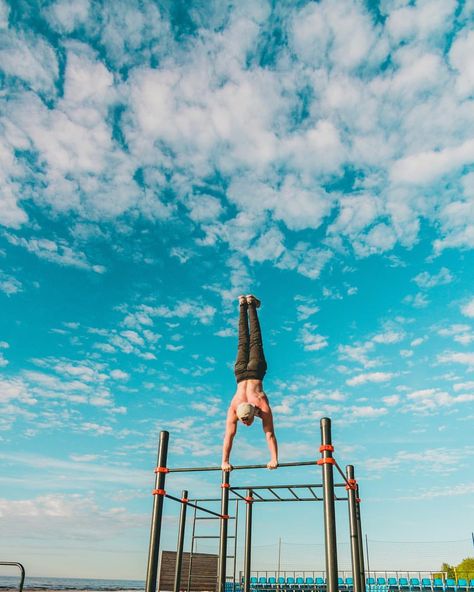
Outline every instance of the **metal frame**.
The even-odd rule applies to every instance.
[[[160,433],[152,515],[149,552],[145,592],[156,592],[160,537],[164,498],[167,497],[182,504],[180,517],[174,592],[179,592],[180,583],[186,510],[187,504],[194,508],[196,521],[196,510],[203,511],[220,519],[219,552],[217,592],[225,592],[228,533],[228,509],[230,500],[246,500],[246,522],[244,584],[244,592],[250,592],[252,516],[252,507],[254,503],[271,502],[322,501],[324,508],[324,520],[326,575],[326,592],[338,592],[337,538],[336,534],[335,501],[347,500],[348,504],[351,546],[351,556],[354,587],[354,592],[365,592],[364,562],[361,526],[359,489],[354,477],[354,465],[347,465],[345,475],[332,455],[334,449],[331,438],[331,420],[323,417],[320,421],[321,436],[320,459],[311,461],[279,463],[279,468],[322,465],[322,484],[302,484],[235,487],[230,487],[230,473],[222,471],[220,467],[199,467],[167,468],[167,457],[169,433],[165,430]],[[195,501],[221,501],[220,514],[200,505],[189,503],[186,490],[181,499],[167,494],[164,488],[167,473],[217,471],[222,472],[221,498],[200,499]],[[234,470],[267,468],[266,464],[233,466]],[[334,484],[334,466],[345,482]],[[337,487],[345,487],[348,496],[336,496]],[[294,491],[304,490],[309,497],[302,497]],[[313,490],[322,488],[322,498]],[[286,498],[279,493],[286,489]],[[272,497],[262,495],[266,490]],[[246,490],[246,497],[239,492]]]
[[[24,583],[25,579],[25,569],[23,565],[21,563],[17,562],[0,561],[0,566],[13,566],[18,567],[20,571],[20,575],[19,592],[22,592],[23,590]]]

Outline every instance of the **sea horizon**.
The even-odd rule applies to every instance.
[[[56,590],[60,591],[65,590],[69,592],[77,591],[86,592],[105,592],[109,591],[122,592],[136,592],[145,589],[145,581],[132,579],[110,578],[61,577],[33,576],[26,575],[23,589],[28,590],[49,591]],[[20,580],[20,576],[12,576],[0,576],[0,591],[7,592],[11,590],[18,590]]]

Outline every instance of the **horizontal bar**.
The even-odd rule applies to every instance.
[[[210,466],[206,467],[194,467],[172,468],[168,468],[168,473],[177,472],[192,472],[215,471],[222,471],[221,466]],[[313,460],[311,461],[290,462],[282,463],[278,463],[278,468],[290,467],[305,466],[317,466],[317,460]],[[233,466],[233,470],[238,470],[257,469],[268,468],[266,464],[257,464],[253,465],[241,465]]]

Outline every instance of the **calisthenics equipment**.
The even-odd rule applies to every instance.
[[[179,592],[186,516],[186,508],[189,504],[196,509],[220,518],[218,577],[217,592],[225,592],[229,511],[229,499],[245,500],[246,504],[246,528],[244,562],[244,592],[250,592],[252,509],[253,503],[299,501],[323,501],[325,545],[326,577],[326,592],[338,592],[337,540],[336,535],[335,501],[348,500],[350,543],[354,592],[365,592],[365,576],[360,511],[359,487],[354,475],[354,465],[347,465],[345,475],[333,456],[334,447],[331,436],[331,420],[327,418],[320,419],[321,443],[319,450],[321,458],[309,461],[279,463],[278,468],[320,465],[322,470],[322,484],[307,484],[231,487],[229,473],[216,466],[173,468],[167,467],[167,459],[169,435],[168,431],[161,431],[159,441],[152,516],[145,592],[156,592],[159,553],[164,499],[168,498],[181,503],[174,588],[174,592]],[[180,499],[169,494],[165,490],[166,475],[173,472],[222,471],[221,490],[221,506],[220,513],[214,512],[203,506],[189,502],[188,491],[184,490]],[[265,464],[233,466],[233,470],[243,470],[267,468]],[[334,467],[343,478],[344,483],[334,483]],[[336,488],[344,487],[347,491],[347,497],[336,496]],[[286,490],[291,497],[282,497],[276,490]],[[294,491],[305,489],[307,497],[302,497]],[[265,497],[260,493],[264,491],[270,493],[272,497]],[[316,489],[322,489],[322,496],[315,493]],[[246,491],[246,496],[242,495],[241,491]]]

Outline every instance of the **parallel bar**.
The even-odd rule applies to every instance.
[[[164,495],[154,495],[152,518],[150,536],[149,551],[145,591],[148,592],[156,592],[158,562],[159,558],[159,550],[161,531]],[[169,432],[165,431],[161,431],[160,436],[158,452],[157,465],[158,469],[166,467],[168,447]],[[164,490],[166,472],[157,472],[155,480],[155,489],[160,490]]]
[[[268,488],[268,491],[274,495],[278,500],[281,500],[281,497],[273,491],[273,488]]]
[[[291,487],[288,487],[288,491],[298,500],[300,500],[300,499],[294,492]]]
[[[21,563],[17,562],[1,561],[0,564],[2,566],[14,566],[19,568],[20,572],[20,577],[19,592],[22,592],[23,590],[24,583],[25,579],[25,569],[23,565]]]
[[[337,554],[336,528],[333,471],[333,464],[326,462],[322,465],[324,504],[325,547],[326,557],[327,592],[338,592],[338,577]],[[331,430],[331,421],[328,417],[320,419],[321,433],[321,441],[322,447],[332,447]],[[326,449],[322,451],[323,459],[332,459],[332,454],[331,450]]]
[[[348,490],[348,500],[349,522],[350,532],[351,554],[352,571],[354,592],[361,592],[360,573],[360,567],[359,546],[357,528],[356,493],[354,483],[354,488],[350,487]],[[346,470],[348,481],[354,480],[354,469],[353,465],[347,465]]]
[[[235,487],[231,487],[231,491],[245,491],[249,488],[253,490],[271,489],[286,489],[290,487],[295,489],[300,488],[306,488],[310,487],[317,488],[322,488],[324,484],[288,484],[284,485],[248,485]],[[345,488],[346,483],[335,483],[333,487]]]
[[[220,525],[219,559],[218,568],[218,581],[217,592],[225,592],[225,587],[227,567],[227,553],[228,531],[228,520],[224,518],[221,518]],[[230,472],[222,471],[221,496],[221,516],[228,516],[229,488]]]
[[[220,471],[222,470],[220,466],[210,466],[206,467],[191,467],[173,468],[169,468],[169,472],[193,472],[216,471]],[[313,460],[311,461],[293,462],[279,463],[278,468],[316,465],[317,461]],[[233,470],[261,469],[267,469],[267,464],[256,464],[254,465],[243,465],[233,466]]]
[[[248,488],[247,495],[246,520],[245,547],[244,574],[244,592],[250,592],[250,584],[251,562],[251,549],[252,527],[252,509],[253,501],[250,501],[253,499],[252,490]]]
[[[178,534],[177,549],[175,569],[174,588],[174,592],[179,592],[180,590],[181,579],[182,563],[184,540],[185,533],[186,517],[187,503],[183,502],[181,506]],[[182,494],[182,499],[188,500],[188,491],[183,489]]]

